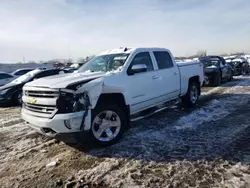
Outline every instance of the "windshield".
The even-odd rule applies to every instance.
[[[106,72],[116,70],[122,67],[130,54],[128,53],[120,53],[118,54],[110,54],[97,56],[92,59],[85,64],[81,67],[79,68],[78,72]]]
[[[216,59],[205,59],[201,61],[203,63],[204,67],[214,67],[214,66],[218,67],[220,65],[220,61]]]
[[[42,71],[43,70],[37,69],[34,70],[29,72],[23,75],[12,81],[12,83],[23,83],[28,81],[32,78],[38,73]]]

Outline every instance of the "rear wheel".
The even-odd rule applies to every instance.
[[[93,110],[92,117],[92,122],[91,126],[90,135],[91,139],[97,144],[102,145],[110,145],[116,142],[120,139],[124,132],[126,125],[127,125],[126,116],[123,110],[116,105],[110,104],[103,104],[99,106],[98,106]]]
[[[195,106],[197,102],[199,97],[199,93],[200,87],[198,83],[199,82],[193,81],[191,82],[190,82],[187,94],[182,98],[182,103],[187,107],[193,107]]]

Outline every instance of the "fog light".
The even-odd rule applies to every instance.
[[[70,118],[72,119],[64,120],[64,122],[65,126],[69,129],[76,130],[80,130],[81,123],[82,121],[82,117],[80,116],[81,117]]]
[[[69,129],[71,129],[71,125],[69,124],[71,124],[70,121],[71,120],[64,120],[64,122],[65,126]]]

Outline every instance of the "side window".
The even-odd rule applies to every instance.
[[[225,65],[224,61],[223,60],[219,60],[220,64],[220,67],[224,67]]]
[[[37,79],[48,76],[53,75],[53,71],[49,70],[50,71],[45,71],[40,73],[35,76],[35,79]]]
[[[59,74],[60,71],[58,70],[46,70],[48,71],[44,71],[36,75],[34,79],[37,79],[45,77]]]
[[[7,74],[2,74],[1,72],[0,77],[0,79],[3,79],[12,78],[12,76]]]
[[[171,57],[169,53],[165,51],[157,51],[153,52],[153,53],[156,59],[158,66],[159,70],[160,69],[170,68],[173,67],[173,63]]]
[[[137,54],[132,61],[129,67],[128,68],[128,72],[131,69],[133,65],[144,64],[147,66],[147,71],[152,71],[154,70],[153,65],[149,52],[141,52]]]
[[[220,67],[223,67],[224,66],[222,61],[220,61]]]
[[[25,70],[21,70],[17,72],[16,75],[22,75],[26,73],[26,71]]]

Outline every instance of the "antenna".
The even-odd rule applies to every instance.
[[[25,65],[25,58],[23,54],[23,62]]]
[[[71,57],[69,56],[71,56],[70,49],[70,44],[68,44],[68,50],[69,62]]]

